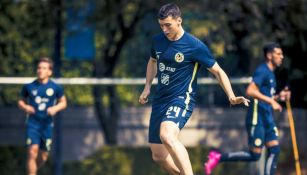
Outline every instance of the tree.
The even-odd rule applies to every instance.
[[[141,0],[129,1],[121,0],[111,1],[113,0],[108,0],[98,5],[100,5],[97,15],[99,15],[96,20],[100,20],[97,26],[98,29],[105,41],[101,48],[101,56],[95,60],[94,67],[93,76],[98,78],[105,77],[114,77],[114,71],[117,65],[121,53],[127,41],[135,35],[136,26],[145,14],[145,13],[149,8],[148,4]],[[104,133],[106,144],[117,144],[117,126],[120,115],[119,111],[120,107],[120,101],[114,86],[100,87],[102,86],[94,86],[93,88],[94,104],[98,119],[99,119],[99,123]],[[102,101],[104,97],[106,100]]]

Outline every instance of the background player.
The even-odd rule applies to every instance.
[[[281,112],[283,107],[275,100],[279,99],[284,101],[290,99],[290,92],[287,87],[278,94],[280,95],[275,95],[276,81],[273,71],[282,64],[283,58],[283,53],[279,44],[275,43],[270,43],[265,45],[263,49],[265,58],[265,62],[258,67],[254,73],[252,81],[247,88],[246,93],[254,99],[249,108],[246,119],[246,127],[248,134],[248,139],[250,150],[248,151],[243,151],[227,153],[220,153],[216,151],[211,151],[209,154],[207,163],[205,163],[205,170],[207,174],[211,174],[212,169],[220,162],[233,161],[255,161],[259,160],[264,144],[268,149],[268,155],[266,160],[265,175],[273,175],[276,170],[280,148],[278,138],[278,131],[273,118],[273,110]]]
[[[236,97],[233,92],[228,77],[216,62],[206,45],[196,38],[183,30],[181,23],[182,23],[181,12],[177,5],[171,3],[162,6],[158,13],[158,21],[163,33],[156,35],[153,39],[151,53],[147,66],[146,79],[146,83],[143,91],[139,99],[140,104],[145,104],[148,100],[153,79],[157,74],[158,80],[157,92],[155,95],[152,106],[152,110],[149,129],[149,139],[153,160],[156,162],[171,174],[192,175],[193,173],[187,150],[178,139],[179,132],[184,126],[191,115],[195,104],[195,100],[197,81],[197,76],[200,65],[206,68],[213,73],[226,93],[231,104],[236,104],[243,103],[247,106],[249,101],[243,97]]]
[[[36,175],[39,167],[40,167],[47,161],[52,141],[53,117],[58,112],[66,108],[67,104],[66,99],[63,92],[63,88],[48,78],[52,75],[53,63],[49,58],[41,58],[38,63],[37,70],[37,79],[31,83],[23,85],[21,92],[21,98],[18,102],[18,106],[28,114],[26,129],[27,128],[26,134],[27,154],[27,175]]]

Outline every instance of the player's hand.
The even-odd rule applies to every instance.
[[[139,103],[144,104],[148,102],[148,97],[150,93],[150,90],[149,90],[145,88],[139,98]]]
[[[55,114],[58,112],[54,106],[52,107],[47,108],[47,114],[51,116],[57,115]]]
[[[291,96],[291,91],[287,88],[289,87],[285,87],[279,94],[278,96],[281,101],[283,101],[290,100]]]
[[[273,110],[281,112],[282,110],[282,108],[280,104],[273,99],[272,98],[271,105],[273,109]]]
[[[243,103],[245,106],[249,106],[249,104],[250,100],[245,98],[246,97],[240,96],[236,97],[233,97],[229,98],[229,100],[231,104],[231,105],[235,105]]]
[[[35,112],[35,111],[34,107],[30,105],[26,105],[25,109],[24,109],[27,114],[34,114]]]

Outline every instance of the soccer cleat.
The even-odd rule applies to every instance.
[[[206,175],[210,175],[212,171],[218,164],[221,158],[221,154],[219,152],[215,151],[210,151],[208,158],[208,160],[204,165],[204,171]]]

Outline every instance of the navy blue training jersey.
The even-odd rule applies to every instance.
[[[266,96],[271,97],[275,96],[276,80],[273,71],[271,71],[266,63],[264,63],[257,67],[257,68],[253,76],[252,81],[256,84],[259,89],[260,92]],[[273,110],[270,104],[267,103],[260,100],[254,99],[251,104],[248,111],[247,116],[247,123],[252,123],[253,125],[262,124],[266,124],[273,123]]]
[[[257,68],[253,76],[252,80],[257,86],[262,94],[266,95],[264,96],[273,97],[275,94],[276,90],[276,79],[274,74],[273,71],[271,71],[266,63],[263,63]],[[267,109],[271,109],[271,105],[267,103],[260,101],[259,100],[259,105]]]
[[[195,103],[195,95],[197,83],[197,77],[198,71],[201,65],[206,68],[210,68],[214,65],[215,61],[207,46],[198,39],[190,34],[185,32],[183,36],[179,40],[173,41],[168,40],[166,36],[162,33],[155,36],[153,39],[151,51],[151,57],[157,60],[157,71],[158,83],[154,99],[154,103],[164,103],[176,98],[183,99],[186,105],[186,108],[189,108],[191,104]]]
[[[38,121],[41,122],[48,124],[52,123],[52,119],[51,117],[47,115],[47,108],[53,106],[57,103],[57,99],[62,98],[60,97],[64,96],[63,88],[51,80],[50,80],[45,84],[41,84],[38,80],[34,80],[32,83],[26,84],[23,87],[21,91],[21,97],[27,100],[28,104],[34,107],[35,111],[35,113],[29,116],[29,121],[30,123],[33,119],[37,123]]]

